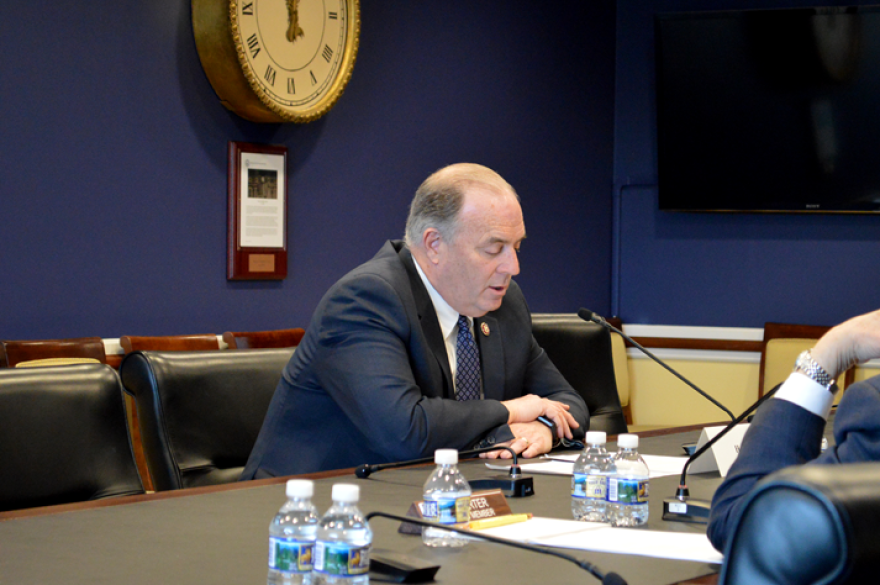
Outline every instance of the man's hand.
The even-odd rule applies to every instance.
[[[497,445],[510,447],[519,456],[530,458],[549,452],[553,445],[553,438],[550,429],[542,423],[541,422],[513,423],[509,425],[516,438],[511,441]],[[498,459],[509,459],[513,457],[507,450],[498,450],[480,454],[481,458]]]
[[[833,380],[853,365],[873,359],[880,358],[880,309],[851,319],[831,329],[819,340],[811,352],[812,357],[823,367]]]
[[[515,423],[530,423],[535,421],[539,416],[544,415],[556,424],[558,438],[573,438],[571,428],[578,428],[579,424],[572,415],[568,413],[569,405],[530,394],[516,399],[500,402],[511,412],[507,423],[511,426]]]

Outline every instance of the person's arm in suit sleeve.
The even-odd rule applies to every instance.
[[[328,294],[320,323],[319,342],[322,346],[320,362],[312,365],[313,371],[320,372],[320,384],[372,445],[372,449],[393,461],[429,456],[438,448],[466,449],[489,431],[507,422],[510,413],[500,402],[491,400],[463,402],[441,398],[440,388],[419,388],[413,368],[425,371],[437,367],[436,379],[443,380],[433,355],[426,360],[423,352],[410,353],[407,345],[417,333],[410,329],[413,318],[391,284],[380,275],[366,274],[354,279],[342,281]]]
[[[582,439],[589,426],[589,411],[582,397],[574,390],[548,358],[547,355],[532,337],[529,360],[523,382],[524,394],[530,394],[567,405],[569,414],[579,426],[570,428],[571,439]],[[530,445],[513,445],[513,449],[527,457],[533,457],[550,450],[551,445],[564,434],[557,429],[557,435],[547,435],[548,427],[540,423],[524,422],[500,425],[489,432],[474,447],[483,447],[513,442],[514,437],[521,436],[529,437]],[[510,454],[504,450],[488,457],[508,458]],[[542,441],[549,441],[545,446]]]
[[[866,381],[848,388],[841,401],[835,420],[835,445],[820,456],[821,438],[833,398],[827,389],[796,372],[780,388],[775,397],[760,408],[743,440],[739,455],[713,498],[707,533],[714,546],[722,552],[739,515],[745,496],[761,478],[787,466],[811,461],[818,464],[880,460],[880,382]],[[852,365],[880,357],[880,311],[875,311],[849,320],[826,333],[811,351],[813,357],[834,380]]]
[[[508,443],[516,451],[526,457],[534,457],[551,450],[554,441],[563,437],[581,439],[589,427],[590,414],[584,400],[568,383],[536,341],[531,332],[531,319],[528,307],[518,286],[512,286],[505,299],[505,309],[514,315],[509,320],[519,324],[516,331],[511,331],[508,335],[517,336],[524,349],[522,359],[525,365],[522,371],[520,395],[533,395],[568,406],[567,414],[578,424],[569,426],[569,432],[557,427],[558,435],[552,436],[547,427],[531,419],[526,422],[503,425],[489,433],[479,445]],[[505,458],[511,456],[505,451],[499,451],[485,456]],[[514,437],[527,437],[528,444],[511,442]],[[511,363],[507,366],[512,369],[518,365]]]
[[[772,398],[759,409],[752,421],[744,438],[738,455],[726,477],[713,496],[707,534],[714,547],[722,552],[740,511],[745,496],[759,480],[767,475],[787,466],[804,463],[813,459],[819,454],[825,419],[787,400]]]

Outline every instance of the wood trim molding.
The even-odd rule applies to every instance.
[[[760,341],[740,340],[706,339],[672,338],[648,337],[633,337],[632,339],[646,348],[653,348],[699,350],[734,351],[761,352],[764,344]],[[631,343],[626,342],[626,347],[634,347]]]

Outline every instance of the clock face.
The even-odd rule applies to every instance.
[[[250,87],[266,108],[285,120],[305,122],[318,118],[333,106],[349,80],[356,54],[359,17],[357,0],[231,0],[230,7],[231,32],[240,64]]]

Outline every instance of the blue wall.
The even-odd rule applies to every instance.
[[[320,296],[335,279],[376,252],[386,238],[401,235],[408,203],[419,182],[439,166],[468,159],[497,169],[521,194],[529,238],[524,246],[520,282],[535,311],[573,311],[582,305],[607,313],[610,308],[611,208],[615,17],[613,1],[511,2],[505,0],[425,2],[362,0],[362,33],[355,73],[342,99],[326,117],[309,125],[258,125],[224,110],[202,71],[193,42],[189,0],[54,1],[48,10],[44,3],[17,2],[5,6],[0,32],[3,125],[0,130],[0,232],[2,239],[0,338],[15,339],[85,336],[154,335],[305,326]],[[228,140],[284,144],[290,152],[289,278],[282,282],[239,283],[226,281],[226,149]]]
[[[767,321],[830,325],[880,306],[880,216],[826,215],[696,214],[659,212],[657,208],[654,89],[653,15],[657,12],[699,10],[856,4],[860,2],[771,2],[755,0],[618,0],[614,148],[614,225],[612,239],[612,311],[628,323],[760,327]]]

